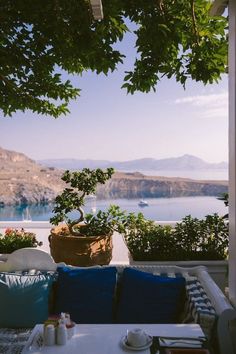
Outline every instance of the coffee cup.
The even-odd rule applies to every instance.
[[[140,347],[146,345],[148,340],[148,336],[145,332],[145,331],[139,328],[134,328],[136,329],[127,330],[127,344],[134,347]]]

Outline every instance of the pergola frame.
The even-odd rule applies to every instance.
[[[211,13],[213,15],[222,15],[228,4],[229,22],[229,87],[229,152],[229,298],[233,305],[236,306],[236,0],[215,0],[212,6]]]
[[[103,19],[103,15],[102,0],[90,0],[90,2],[92,10],[93,16],[95,20],[99,20]]]

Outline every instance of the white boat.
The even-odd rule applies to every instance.
[[[138,205],[142,207],[147,206],[148,206],[148,202],[144,200],[140,200],[138,204]]]
[[[22,221],[25,222],[31,222],[32,220],[29,210],[29,209],[27,206],[24,212],[23,210],[22,217]]]

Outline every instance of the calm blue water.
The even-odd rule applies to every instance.
[[[93,200],[89,200],[84,211],[89,212],[101,209],[104,210],[112,204],[119,205],[124,210],[128,212],[142,212],[146,218],[162,221],[172,221],[179,220],[185,216],[190,214],[194,217],[201,218],[208,214],[216,212],[223,216],[228,211],[223,202],[218,200],[214,197],[183,197],[179,198],[157,198],[145,199],[149,205],[145,207],[139,207],[138,205],[139,199]],[[28,209],[20,207],[8,207],[0,208],[0,221],[12,221],[16,220],[20,221],[24,219],[26,215],[34,221],[48,221],[52,215],[52,205],[48,205],[46,206],[29,206]],[[76,218],[76,213],[73,214]]]
[[[155,220],[172,221],[179,220],[185,216],[190,214],[194,217],[201,218],[208,214],[216,212],[222,215],[226,214],[227,210],[223,202],[216,199],[216,197],[183,197],[179,198],[158,198],[146,199],[149,205],[146,207],[138,207],[139,199],[127,199],[105,200],[98,200],[92,199],[87,201],[87,205],[85,207],[85,212],[91,212],[91,210],[104,210],[112,204],[119,205],[124,211],[137,213],[142,212],[146,218]],[[34,221],[48,221],[53,215],[52,211],[53,207],[52,205],[41,206],[33,205],[27,208],[18,206],[15,206],[0,208],[0,221],[20,221],[26,219],[30,219]],[[173,177],[181,177],[202,180],[228,180],[228,170],[222,169],[217,170],[186,170],[140,171],[142,173],[147,175]],[[76,213],[72,216],[76,217]]]

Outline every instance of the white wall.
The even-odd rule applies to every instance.
[[[229,240],[229,293],[230,299],[235,306],[236,304],[236,87],[236,34],[236,0],[229,0],[229,223],[230,225]]]

